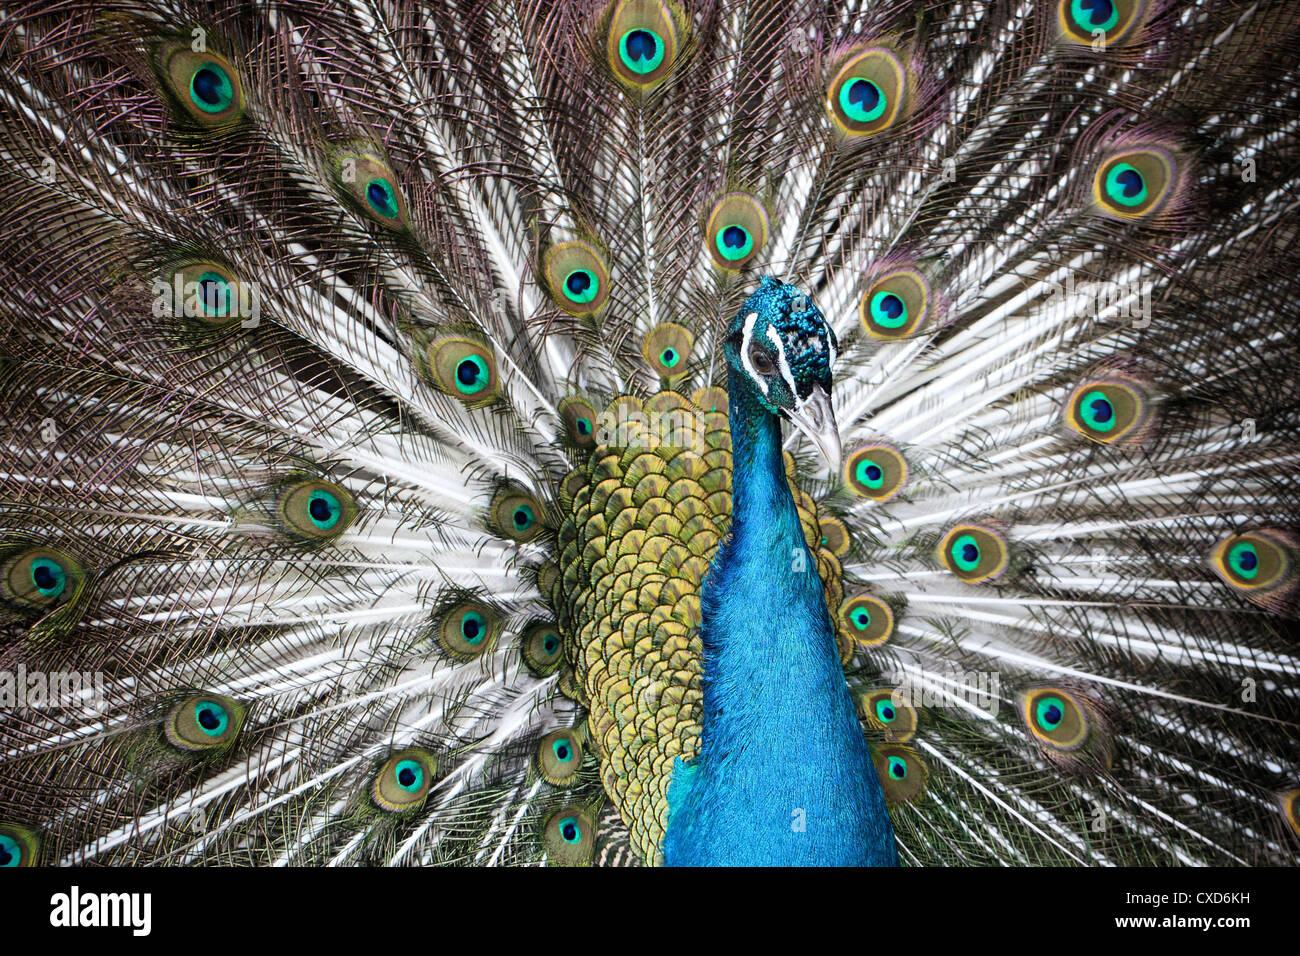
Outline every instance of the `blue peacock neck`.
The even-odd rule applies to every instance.
[[[880,865],[896,863],[892,826],[842,672],[816,563],[808,549],[784,470],[779,419],[761,407],[733,368],[729,381],[733,465],[732,522],[729,536],[720,547],[703,588],[704,706],[700,751],[694,765],[678,764],[669,796],[670,820],[663,848],[669,865]]]

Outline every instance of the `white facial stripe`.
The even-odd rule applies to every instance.
[[[778,367],[782,376],[785,380],[796,403],[800,403],[792,373],[787,361],[784,344],[775,329],[769,325],[767,329],[767,334],[769,338],[776,346],[778,362]]]
[[[746,371],[761,389],[765,397],[768,392],[768,385],[764,378],[757,373],[750,360],[749,353],[752,340],[754,326],[759,316],[757,312],[751,312],[746,316],[743,331],[741,354],[742,363]]]

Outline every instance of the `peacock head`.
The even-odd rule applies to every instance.
[[[831,404],[832,371],[838,350],[837,338],[817,306],[800,289],[769,276],[762,278],[760,288],[749,297],[730,324],[723,348],[734,378],[767,413],[786,418],[812,440],[833,471],[838,470],[841,454],[841,443]]]

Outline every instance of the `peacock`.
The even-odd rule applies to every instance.
[[[1300,10],[1289,0],[730,0],[45,0],[4,4],[0,35],[0,865],[1282,865],[1300,856],[1300,279]]]

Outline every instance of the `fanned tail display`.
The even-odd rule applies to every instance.
[[[157,0],[55,0],[0,11],[0,865],[635,864],[732,861],[1016,865],[1294,864],[1300,851],[1300,325],[1300,8],[1287,0],[601,0],[288,0],[267,4]]]

